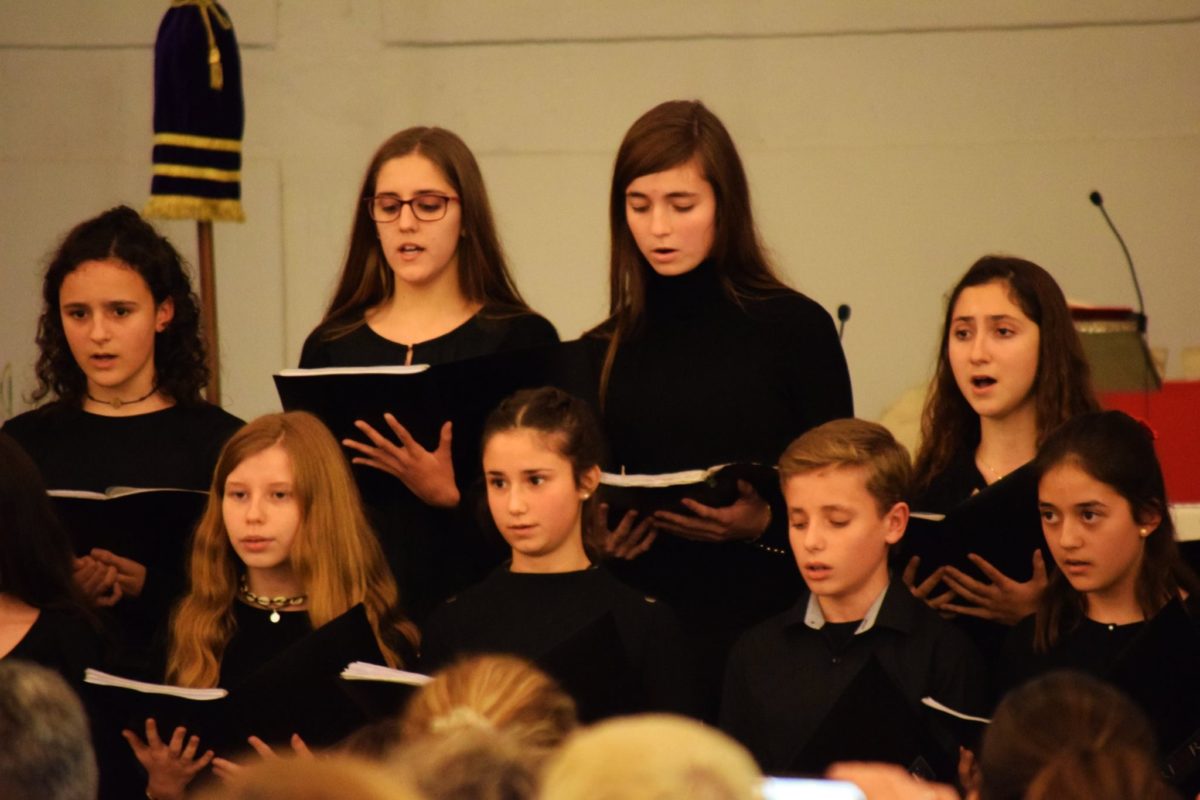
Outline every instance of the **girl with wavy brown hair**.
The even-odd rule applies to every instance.
[[[1052,276],[1036,263],[1010,256],[988,255],[975,262],[954,287],[947,301],[938,359],[922,416],[921,441],[915,460],[914,511],[945,513],[986,487],[1005,479],[1028,484],[1028,525],[1037,526],[1032,481],[1025,480],[1038,447],[1054,428],[1076,415],[1099,407],[1090,382],[1090,371],[1064,295]],[[976,562],[991,581],[978,580],[951,566],[934,572],[915,591],[942,611],[1010,625],[1033,612],[1047,577],[1043,554],[1038,549],[1031,553],[1033,575],[1026,581],[1007,576],[981,560]],[[939,581],[952,591],[935,595]],[[910,560],[907,576],[911,580],[916,568]],[[994,644],[995,633],[983,633]]]
[[[200,398],[208,373],[197,304],[183,260],[172,244],[130,207],[118,206],[74,226],[51,257],[42,283],[43,307],[38,326],[37,387],[31,399],[48,403],[8,420],[3,427],[34,460],[49,489],[102,492],[113,486],[202,490],[207,487],[221,446],[242,421]],[[144,564],[128,554],[99,549],[77,553],[76,579],[94,605],[111,607],[134,658],[165,619],[170,606],[182,588],[182,555],[189,529],[162,529],[161,537],[178,542],[179,563]],[[89,539],[87,532],[71,531],[77,541]]]

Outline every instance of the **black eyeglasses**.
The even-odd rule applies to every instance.
[[[399,218],[405,205],[410,205],[413,214],[417,220],[430,222],[439,220],[445,217],[451,201],[459,201],[457,197],[431,193],[417,194],[409,200],[404,200],[393,194],[381,194],[364,199],[368,215],[375,222],[392,222]]]

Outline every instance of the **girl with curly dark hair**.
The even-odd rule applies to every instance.
[[[97,491],[116,486],[206,490],[222,444],[242,424],[240,420],[201,399],[200,392],[208,377],[197,302],[176,248],[132,209],[121,205],[77,225],[66,236],[49,262],[43,285],[43,309],[38,328],[37,387],[31,399],[50,402],[7,421],[3,428],[29,452],[49,488]],[[146,567],[118,553],[94,551],[78,554],[76,578],[97,605],[113,605],[122,598],[138,598],[150,617],[166,614],[174,582],[152,575],[148,584]],[[188,529],[161,533],[185,539]]]

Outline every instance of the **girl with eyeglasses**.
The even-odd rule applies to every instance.
[[[848,369],[831,317],[818,303],[784,285],[765,255],[752,216],[747,179],[736,148],[721,121],[699,101],[676,101],[660,104],[637,120],[626,134],[616,156],[609,207],[611,233],[610,318],[591,333],[601,349],[600,392],[612,471],[663,473],[733,462],[775,463],[788,442],[826,420],[853,415]],[[743,482],[737,501],[719,509],[687,501],[687,513],[658,512],[641,520],[627,514],[606,544],[622,577],[673,606],[698,640],[713,702],[725,652],[739,631],[795,602],[799,586],[786,538],[786,517],[780,496],[764,497]]]
[[[474,155],[456,134],[438,127],[411,127],[391,136],[374,154],[365,174],[340,279],[322,321],[305,341],[300,362],[302,368],[444,363],[558,342],[554,326],[527,306],[513,282],[497,235],[484,182]],[[389,505],[383,515],[384,545],[416,617],[448,593],[439,583],[445,568],[431,565],[431,554],[443,547],[448,514],[462,499],[451,461],[451,425],[443,425],[439,445],[430,452],[413,439],[400,421],[388,415],[382,421],[364,420],[359,425],[366,441],[346,441],[355,462],[391,477],[359,478],[370,506]]]

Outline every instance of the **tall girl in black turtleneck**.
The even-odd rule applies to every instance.
[[[699,102],[672,101],[643,114],[627,133],[616,158],[610,201],[612,247],[610,318],[591,334],[605,346],[600,382],[604,423],[610,447],[610,469],[638,473],[668,472],[740,461],[773,464],[789,442],[816,424],[853,414],[849,374],[831,317],[815,302],[783,285],[765,258],[751,214],[747,182],[739,156],[721,121]],[[620,576],[671,604],[697,640],[714,689],[727,647],[740,630],[793,602],[800,586],[786,540],[786,518],[780,497],[764,497],[743,482],[733,505],[717,509],[686,501],[690,514],[659,512],[642,520],[628,516],[609,536],[608,547]]]

